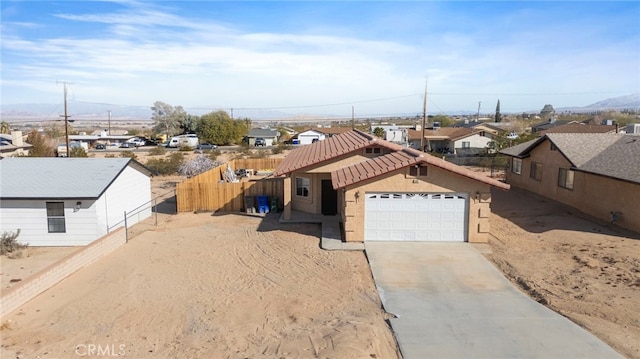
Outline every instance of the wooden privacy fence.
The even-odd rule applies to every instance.
[[[226,163],[176,185],[177,212],[206,211],[241,211],[245,209],[245,196],[268,196],[272,198],[277,197],[281,208],[284,189],[282,178],[266,178],[254,181],[252,180],[244,182],[230,183],[223,181],[223,174],[227,167]],[[232,169],[248,168],[257,171],[272,171],[283,159],[266,159],[249,159],[233,160],[228,163]]]

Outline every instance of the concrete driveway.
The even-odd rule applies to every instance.
[[[383,301],[386,311],[396,315],[390,322],[404,358],[622,358],[619,354],[593,335],[564,317],[536,302],[515,288],[472,244],[464,243],[374,242],[366,242],[365,247],[375,281]]]

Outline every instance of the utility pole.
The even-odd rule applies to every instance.
[[[478,102],[478,106],[477,115],[476,122],[479,122],[479,114],[481,105],[481,101]]]
[[[64,116],[65,129],[66,151],[66,157],[70,157],[69,139],[68,128],[68,118],[71,116],[68,116],[67,109],[67,83],[63,81],[64,91],[64,113],[63,118]]]
[[[232,107],[230,110],[230,116],[232,120],[234,120],[233,109]]]
[[[425,80],[425,88],[423,106],[423,116],[422,120],[421,137],[421,151],[425,151],[425,130],[426,124],[427,98],[427,90],[428,80],[429,79]]]
[[[352,106],[352,113],[351,124],[352,130],[355,129],[355,125],[354,110],[354,106]]]
[[[108,114],[108,135],[109,137],[111,135],[110,131],[111,127],[110,125],[111,117],[111,110],[107,110]]]

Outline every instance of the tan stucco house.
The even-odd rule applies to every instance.
[[[274,176],[284,176],[284,219],[290,219],[295,211],[332,216],[339,216],[343,225],[343,239],[348,242],[377,241],[457,241],[484,242],[488,241],[491,197],[491,186],[508,191],[509,185],[482,175],[420,151],[395,144],[357,130],[350,131],[297,149],[291,152],[274,172]]]
[[[576,208],[582,212],[635,231],[640,232],[640,146],[640,136],[609,133],[548,133],[544,136],[500,151],[510,157],[506,179],[509,184],[541,195]]]

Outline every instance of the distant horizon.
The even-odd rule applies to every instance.
[[[620,97],[604,99],[586,106],[554,107],[556,111],[564,112],[585,113],[596,111],[619,110],[640,110],[640,93]],[[237,118],[249,118],[256,122],[278,122],[343,121],[351,120],[351,116],[341,116],[329,114],[281,113],[277,115],[261,117],[254,117],[248,116],[240,109]],[[63,104],[14,104],[12,105],[2,105],[2,120],[10,119],[6,122],[15,123],[53,122],[60,121],[60,116],[55,110],[46,116],[35,113],[17,114],[6,113],[4,108],[16,106],[51,106],[59,109]],[[111,121],[116,122],[132,121],[147,122],[152,122],[150,107],[130,107],[137,108],[141,111],[148,111],[149,116],[133,115],[118,115],[117,111],[111,111]],[[106,110],[102,113],[69,113],[69,117],[74,117],[73,121],[84,122],[104,122],[109,120]],[[354,115],[355,120],[399,118],[407,119],[414,118],[421,119],[422,113],[406,113],[402,114],[371,116]],[[606,108],[600,107],[589,107],[603,103],[610,103],[621,99],[625,100],[631,98],[635,101],[631,106],[614,106]],[[475,116],[477,112],[459,111],[444,115],[453,117],[466,116]],[[538,114],[542,108],[537,110],[510,112],[500,111],[505,115],[515,115],[523,113]],[[204,114],[223,109],[212,109],[208,112],[193,112],[185,108],[188,114],[200,116]],[[484,117],[493,115],[495,110],[484,112],[480,110],[480,115]],[[92,104],[80,103],[86,106],[109,106],[105,104]],[[429,117],[442,114],[427,112]],[[200,111],[206,111],[199,106]],[[129,106],[120,106],[126,108]]]

